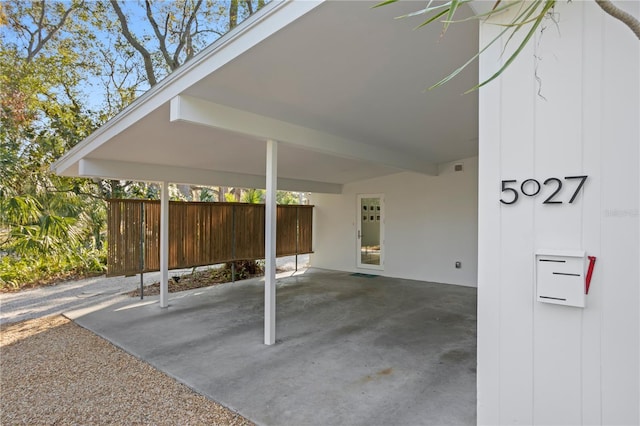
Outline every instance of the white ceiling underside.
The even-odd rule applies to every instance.
[[[215,68],[202,58],[194,66],[176,73],[135,103],[55,164],[53,169],[60,174],[228,186],[257,186],[264,181],[267,138],[281,142],[278,152],[279,188],[315,192],[339,192],[342,184],[407,170],[433,174],[438,164],[477,155],[477,94],[460,95],[477,83],[477,67],[472,67],[443,87],[425,93],[425,89],[465,62],[477,51],[478,31],[476,22],[454,25],[442,39],[438,24],[414,31],[423,18],[393,19],[424,6],[425,2],[404,2],[375,9],[367,1],[332,1],[307,7],[308,11],[248,48],[241,46],[242,40],[251,38],[251,31],[229,39],[223,47],[204,50],[200,56],[221,58]],[[247,28],[259,29],[286,16],[291,5],[271,5],[264,18],[246,22]],[[223,57],[236,50],[229,61]]]

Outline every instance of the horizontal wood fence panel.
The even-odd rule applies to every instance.
[[[169,268],[174,269],[208,265],[240,260],[264,259],[265,231],[265,206],[260,204],[187,202],[169,202]],[[109,200],[108,217],[107,276],[129,275],[159,270],[160,210],[160,201],[144,200]],[[297,205],[278,205],[277,210],[277,256],[312,253],[312,234],[313,206]]]

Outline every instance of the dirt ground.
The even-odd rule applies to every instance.
[[[216,285],[232,281],[232,274],[230,269],[220,268],[213,268],[177,276],[169,277],[168,288],[169,293],[177,292]],[[239,281],[264,275],[264,271],[261,265],[248,261],[240,261],[236,263],[235,281]],[[144,287],[144,296],[158,295],[160,292],[160,284],[157,282]],[[140,290],[138,289],[126,294],[132,297],[140,297]],[[277,268],[276,272],[284,272],[284,269]]]

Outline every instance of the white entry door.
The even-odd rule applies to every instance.
[[[382,194],[360,194],[357,198],[357,208],[358,212],[357,225],[357,251],[356,255],[357,261],[357,267],[383,270],[384,261],[384,198]]]

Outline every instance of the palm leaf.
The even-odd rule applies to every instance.
[[[555,6],[556,0],[536,0],[530,1],[520,0],[515,3],[501,4],[501,0],[496,0],[490,11],[459,20],[454,19],[456,13],[463,4],[467,3],[472,0],[452,0],[437,6],[432,6],[432,0],[430,0],[426,7],[415,12],[399,17],[403,18],[417,15],[435,13],[415,28],[420,28],[432,23],[442,17],[446,15],[445,19],[441,21],[443,25],[441,36],[445,34],[451,24],[476,19],[489,18],[508,9],[518,5],[525,5],[508,24],[495,24],[505,28],[499,34],[470,59],[444,78],[428,88],[430,90],[443,85],[458,75],[492,45],[506,34],[510,34],[504,45],[505,50],[517,33],[526,26],[531,25],[526,35],[515,50],[498,70],[492,76],[465,92],[466,93],[476,90],[492,81],[502,74],[513,62],[524,49],[540,26],[550,10]],[[393,3],[398,0],[386,0],[373,7],[378,7]]]
[[[427,25],[436,20],[443,15],[448,13],[448,11],[446,10],[444,10],[425,21],[413,29],[418,29]]]
[[[423,9],[404,15],[395,18],[399,19],[423,15],[438,11],[443,10],[448,14],[450,7],[450,3],[445,3],[437,6],[431,7],[432,0],[430,1],[427,6]]]
[[[461,4],[460,0],[452,0],[451,3],[447,17],[447,18],[443,25],[442,35],[444,35],[449,26],[451,21],[452,21],[456,11]]]
[[[475,14],[466,18],[455,20],[450,21],[450,23],[460,23],[469,21],[474,20],[478,20],[490,17],[507,10],[514,7],[513,3],[509,4],[506,4],[500,7],[490,11],[478,14]],[[498,23],[494,25],[499,25]]]
[[[519,46],[499,70],[486,80],[465,92],[466,93],[476,90],[492,81],[502,74],[507,67],[512,63],[525,47],[536,31],[540,25],[547,12],[552,8],[555,1],[553,0],[548,0],[547,4],[543,10],[543,13],[541,13]]]
[[[387,0],[373,6],[372,8],[376,8],[380,7],[397,2],[399,0]]]
[[[469,65],[475,60],[485,51],[505,34],[508,30],[508,28],[504,28],[496,37],[477,53],[465,63],[450,74],[435,84],[427,88],[430,90],[441,86],[449,81],[465,69]]]

